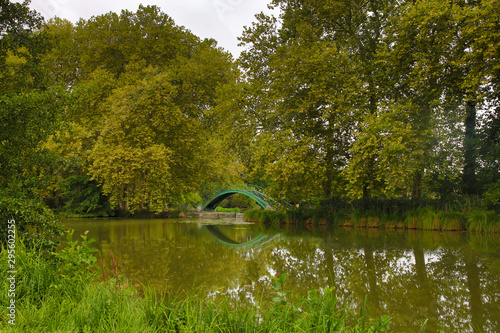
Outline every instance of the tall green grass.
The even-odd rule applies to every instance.
[[[252,209],[244,212],[244,218],[249,221],[275,225],[286,224],[297,224],[301,225],[310,223],[317,224],[324,221],[324,212],[322,209],[308,208],[294,208],[292,209],[275,211],[275,210]]]
[[[260,209],[253,209],[244,212],[244,217],[248,220],[265,224],[271,224],[278,225],[282,223],[286,223],[286,213],[283,211],[266,210]]]
[[[430,206],[404,210],[387,210],[353,209],[349,210],[344,208],[336,210],[321,208],[296,208],[283,211],[277,211],[257,209],[246,211],[244,216],[246,220],[260,223],[277,225],[282,224],[295,224],[299,225],[324,223],[336,226],[363,228],[402,229],[412,229],[446,231],[466,231],[500,233],[500,216],[497,212],[478,209],[472,210],[438,210]]]
[[[499,215],[493,211],[478,210],[472,212],[468,215],[467,222],[469,230],[474,231],[481,232],[496,233],[500,232],[500,220]]]
[[[240,209],[238,208],[224,208],[220,206],[217,206],[216,209],[217,212],[221,212],[234,213],[240,213]]]
[[[16,248],[16,326],[9,325],[5,311],[0,314],[0,331],[6,332],[274,332],[380,332],[388,330],[389,319],[385,316],[375,320],[367,319],[365,306],[358,314],[340,305],[331,288],[310,291],[307,296],[291,295],[284,287],[284,277],[273,277],[276,291],[253,304],[241,304],[225,296],[214,298],[207,297],[207,291],[201,288],[183,293],[158,293],[148,287],[141,290],[128,286],[123,278],[101,274],[100,267],[94,267],[94,271],[67,269],[68,260],[74,266],[85,267],[91,253],[75,246],[64,254],[54,256],[44,252],[35,246],[26,247],[20,241]],[[8,304],[8,255],[5,249],[0,250],[0,304]],[[82,244],[87,240],[83,237]]]

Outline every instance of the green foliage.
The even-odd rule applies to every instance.
[[[39,27],[43,20],[43,18],[36,12],[29,8],[30,1],[24,1],[23,3],[13,2],[9,0],[2,0],[2,12],[0,18],[0,35],[3,36],[10,33],[23,34],[31,32],[35,28]]]
[[[253,221],[266,224],[280,225],[285,219],[286,213],[282,211],[267,210],[261,209],[252,209],[244,212],[245,219],[250,220],[248,221]]]
[[[55,237],[60,236],[60,224],[51,211],[42,204],[38,194],[47,185],[54,162],[52,155],[41,147],[41,143],[60,126],[65,93],[61,91],[34,92],[9,96],[0,96],[0,216],[0,234],[6,233],[6,224],[9,219],[16,219],[18,235],[29,242],[35,239],[43,242],[45,246],[53,246]]]
[[[113,215],[108,198],[102,194],[102,190],[95,182],[90,180],[90,176],[72,176],[65,179],[65,191],[60,195],[65,199],[64,212],[66,214],[87,217],[111,216]]]
[[[450,3],[436,0],[414,1],[387,1],[372,3],[369,7],[362,1],[334,1],[325,4],[314,1],[303,1],[298,4],[285,1],[273,1],[276,15],[258,15],[254,24],[245,30],[240,39],[247,48],[239,58],[250,86],[246,90],[250,96],[247,106],[253,111],[242,109],[243,118],[259,129],[253,141],[241,152],[247,154],[250,149],[254,157],[247,160],[252,182],[262,180],[270,182],[269,189],[274,196],[294,202],[315,197],[328,198],[333,195],[353,198],[376,197],[449,197],[464,189],[464,184],[473,182],[476,169],[489,170],[479,177],[492,178],[499,170],[495,151],[497,132],[495,122],[478,119],[479,109],[485,114],[499,113],[494,107],[498,102],[498,51],[491,45],[497,45],[499,36],[496,22],[493,18],[499,9],[495,1]],[[475,136],[476,127],[494,139],[477,141]],[[480,163],[476,163],[478,149],[483,151]]]
[[[251,198],[246,195],[240,193],[236,193],[223,200],[219,205],[220,207],[229,208],[241,208],[243,209],[250,208],[254,207],[258,205],[255,201],[255,200]]]
[[[474,231],[495,233],[500,231],[500,215],[494,211],[488,211],[476,200],[470,198],[458,199],[454,202],[445,201],[388,199],[384,200],[378,199],[342,200],[337,197],[324,202],[318,207],[304,207],[289,209],[285,211],[275,211],[256,209],[245,211],[244,216],[246,220],[260,223],[277,225],[290,223],[297,225],[325,223],[336,226],[363,228],[408,229],[451,231]]]
[[[221,212],[234,213],[239,213],[240,211],[240,209],[238,208],[226,208],[218,206],[217,205],[216,210],[217,212]]]
[[[276,291],[277,296],[272,299],[272,300],[275,304],[276,305],[285,305],[287,302],[287,296],[291,293],[288,291],[283,290],[283,285],[285,281],[288,276],[285,272],[284,274],[279,274],[276,276],[268,276],[274,281],[273,283],[273,287]]]
[[[157,213],[166,211],[173,206],[186,204],[186,196],[199,190],[205,182],[217,182],[227,174],[228,179],[234,178],[236,161],[225,153],[214,129],[219,125],[213,122],[214,115],[212,108],[218,103],[219,87],[235,85],[237,72],[230,55],[218,48],[213,40],[201,40],[182,27],[176,26],[171,18],[160,11],[157,6],[140,6],[136,13],[124,11],[120,14],[110,13],[79,22],[75,27],[70,22],[53,19],[43,29],[54,40],[53,48],[42,61],[53,72],[52,81],[71,87],[67,129],[46,145],[65,162],[76,158],[80,163],[74,173],[62,168],[53,190],[58,191],[65,179],[74,175],[90,175],[92,181],[96,181],[110,201],[111,206],[124,212],[149,211]],[[86,210],[97,204],[94,195]],[[209,154],[217,154],[219,158],[211,158]]]
[[[395,107],[385,106],[383,111],[378,112],[365,118],[366,126],[359,135],[351,151],[353,155],[348,167],[344,171],[349,182],[348,191],[348,196],[357,199],[362,198],[368,190],[374,197],[399,197],[411,191],[412,177],[418,169],[425,152],[421,147],[425,145],[422,140],[428,140],[422,130],[416,127],[411,120],[411,110],[415,107],[407,104],[407,106]],[[373,164],[373,160],[377,160],[377,164]]]
[[[50,293],[54,290],[50,287],[53,282],[58,280],[59,276],[52,260],[46,249],[37,242],[27,242],[24,238],[20,238],[16,245],[16,268],[18,275],[24,277],[21,279],[16,279],[16,302],[19,301],[38,306],[44,302],[51,299]],[[0,264],[0,275],[5,281],[8,276],[7,255],[8,251],[2,246],[0,253],[0,258],[6,262]],[[0,301],[4,304],[8,304],[7,293],[7,284],[0,284],[3,295],[0,295]]]
[[[172,18],[161,12],[158,6],[140,6],[135,13],[125,10],[120,13],[109,13],[93,17],[87,20],[81,20],[74,26],[69,22],[56,19],[49,21],[43,29],[53,40],[53,47],[50,53],[44,58],[44,63],[51,71],[54,81],[60,84],[74,86],[86,79],[96,70],[102,69],[110,73],[116,78],[125,72],[126,67],[134,63],[145,62],[144,67],[153,66],[169,66],[177,57],[189,58],[192,53],[192,47],[201,41],[186,29],[176,25]]]
[[[4,187],[10,182],[16,179],[31,187],[36,179],[43,175],[44,167],[50,166],[50,156],[40,147],[42,142],[60,126],[63,114],[64,92],[58,91],[33,92],[9,97],[0,95],[0,140],[1,144],[0,149],[0,186]]]
[[[48,45],[48,41],[45,35],[37,31],[43,22],[43,18],[36,12],[29,8],[29,1],[25,1],[21,3],[8,0],[2,0],[1,4],[0,23],[0,79],[3,83],[0,87],[0,96],[11,96],[16,94],[29,92],[33,89],[46,89],[46,74],[43,68],[39,64],[41,56],[44,54]]]
[[[499,180],[494,183],[490,184],[486,186],[486,190],[483,196],[483,200],[486,206],[489,207],[495,208],[500,211],[500,180]]]
[[[27,244],[35,241],[40,243],[45,247],[51,248],[57,245],[56,238],[62,234],[62,227],[60,222],[48,208],[38,200],[24,196],[19,193],[13,195],[0,189],[0,237],[4,239],[7,235],[8,220],[15,220],[17,237],[24,240]]]
[[[467,222],[468,230],[479,232],[493,233],[494,232],[500,232],[500,214],[494,211],[480,210],[476,210],[478,211],[473,211],[468,214],[467,218]]]
[[[18,235],[28,242],[35,239],[43,242],[45,246],[54,246],[54,238],[59,235],[60,229],[58,221],[50,211],[39,202],[39,193],[44,190],[50,176],[54,160],[51,154],[41,147],[41,143],[61,125],[66,92],[55,88],[50,90],[45,86],[43,69],[39,67],[39,57],[44,51],[44,35],[32,31],[41,25],[42,19],[36,12],[29,10],[29,2],[17,3],[2,1],[0,19],[0,77],[3,83],[0,90],[0,235],[6,233],[6,224],[9,219],[16,219]]]
[[[64,290],[73,287],[70,285],[76,285],[87,282],[96,276],[97,271],[93,269],[97,260],[93,253],[98,250],[89,245],[96,241],[93,239],[87,239],[87,232],[80,236],[82,239],[80,245],[78,240],[72,241],[74,230],[67,230],[66,233],[67,245],[59,251],[53,253],[59,264],[58,272],[60,279],[58,283],[51,286],[56,289],[64,291]]]
[[[199,193],[202,199],[213,187],[242,181],[266,185],[269,195],[295,203],[314,199],[345,198],[437,198],[450,200],[460,191],[482,195],[487,209],[498,209],[498,99],[498,52],[497,1],[446,3],[438,0],[373,2],[334,0],[325,4],[310,0],[295,3],[277,0],[270,5],[276,9],[273,15],[259,14],[240,39],[245,48],[237,64],[213,39],[201,40],[155,6],[140,6],[136,12],[109,13],[74,23],[56,18],[41,26],[42,18],[25,4],[4,3],[0,21],[0,76],[5,83],[0,90],[0,164],[1,188],[16,186],[59,204],[60,192],[66,192],[71,212],[92,216],[110,213],[97,187],[89,186],[81,194],[65,190],[64,183],[72,183],[74,175],[91,177],[109,198],[110,206],[126,211],[164,212],[174,206],[196,205],[197,198],[187,198],[192,193]],[[235,197],[222,205],[247,207],[252,205]],[[64,128],[59,127],[62,116],[67,117]],[[54,91],[58,84],[68,89]],[[275,213],[274,222],[282,219]]]
[[[260,15],[257,22],[245,31],[241,39],[248,48],[242,55],[240,59],[253,88],[250,92],[255,100],[257,113],[255,125],[262,129],[257,137],[255,152],[257,158],[252,166],[255,176],[264,173],[266,179],[270,179],[272,196],[295,202],[316,197],[327,198],[335,194],[345,195],[345,178],[341,173],[350,157],[353,139],[365,115],[375,110],[377,100],[381,98],[376,92],[376,85],[383,86],[385,82],[378,80],[376,73],[381,68],[375,65],[377,45],[380,41],[382,28],[390,16],[392,1],[374,4],[369,8],[356,1],[335,1],[324,4],[312,1],[306,1],[297,6],[285,1],[274,1],[273,6],[279,8],[279,17]]]
[[[188,192],[184,197],[185,200],[188,205],[192,208],[196,208],[202,204],[203,203],[203,199],[202,198],[198,192]]]
[[[483,196],[484,204],[488,207],[500,211],[500,162],[498,158],[500,155],[500,108],[497,107],[495,112],[484,119],[485,124],[480,130],[478,134],[479,148],[479,156],[484,166],[480,171],[478,175],[478,180],[484,192]]]

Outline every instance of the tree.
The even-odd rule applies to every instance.
[[[65,193],[77,193],[65,186],[76,182],[65,182],[65,178],[90,176],[101,184],[104,193],[109,195],[113,206],[126,210],[148,209],[161,212],[169,205],[181,203],[189,193],[198,189],[204,181],[213,178],[221,179],[226,171],[234,175],[233,163],[221,148],[221,139],[217,137],[219,123],[213,123],[218,116],[213,109],[220,102],[219,95],[222,86],[228,87],[236,81],[237,73],[230,54],[218,48],[214,40],[201,40],[182,27],[176,26],[171,18],[154,6],[140,6],[136,14],[125,10],[120,14],[110,13],[79,22],[74,28],[69,22],[58,20],[50,21],[43,30],[54,39],[54,47],[44,62],[54,73],[53,80],[71,88],[71,102],[68,111],[68,131],[62,133],[49,144],[55,152],[66,158],[68,165],[61,165],[58,191]],[[80,170],[74,169],[74,159],[80,160]],[[62,52],[58,46],[68,46],[68,51]],[[210,157],[215,153],[219,158]]]
[[[479,151],[479,157],[482,167],[478,174],[478,179],[483,195],[483,199],[486,205],[496,209],[500,208],[500,130],[500,107],[497,106],[492,114],[487,115],[486,119],[482,120],[482,127],[478,133]]]
[[[49,152],[41,147],[41,143],[59,127],[63,113],[65,92],[56,90],[46,90],[44,70],[39,66],[39,59],[45,50],[46,42],[45,36],[37,31],[43,20],[39,14],[29,9],[29,1],[18,3],[0,0],[0,78],[2,82],[0,90],[0,237],[7,237],[7,221],[15,219],[18,235],[28,242],[34,239],[39,240],[48,245],[53,245],[53,239],[60,231],[58,222],[50,210],[43,206],[38,194],[45,186],[54,160]]]
[[[415,172],[420,168],[425,152],[422,148],[422,142],[426,137],[426,133],[422,133],[414,128],[414,124],[411,120],[414,107],[410,102],[406,105],[394,105],[390,102],[387,106],[379,105],[380,110],[374,114],[365,118],[364,127],[362,127],[352,150],[353,155],[348,166],[344,171],[350,181],[347,188],[349,196],[355,198],[362,198],[367,190],[374,195],[380,197],[398,197],[405,196],[409,193]],[[369,172],[373,177],[368,183],[364,177]]]
[[[109,114],[105,116],[101,134],[90,155],[90,174],[102,183],[105,193],[110,195],[112,204],[126,210],[130,209],[135,210],[150,205],[152,209],[161,211],[165,209],[165,198],[174,197],[179,188],[174,188],[172,175],[176,158],[181,158],[182,151],[189,151],[190,143],[196,139],[196,130],[190,131],[192,122],[184,118],[178,107],[172,101],[175,90],[164,75],[156,75],[153,68],[150,75],[136,84],[117,89],[110,98],[111,104]],[[182,180],[189,181],[188,177],[182,177]],[[176,173],[179,183],[181,175]]]
[[[465,163],[463,173],[464,192],[469,193],[475,193],[484,191],[488,202],[498,204],[500,196],[499,192],[498,175],[499,166],[498,157],[498,126],[500,94],[500,51],[497,46],[500,42],[500,24],[497,19],[500,11],[500,4],[496,1],[487,0],[478,2],[472,2],[472,5],[460,7],[456,18],[461,20],[463,37],[467,42],[467,49],[462,56],[461,63],[469,67],[463,88],[467,94],[476,98],[468,102],[468,111],[466,121],[466,136],[464,140]],[[484,116],[480,117],[476,111],[476,107]],[[479,130],[478,136],[476,137],[476,123]],[[477,179],[480,183],[473,183]]]
[[[445,105],[441,99],[457,69],[452,64],[449,58],[458,50],[454,50],[450,47],[456,42],[456,36],[449,31],[454,31],[455,27],[452,18],[452,11],[447,3],[434,1],[402,2],[391,19],[391,25],[387,30],[383,45],[379,53],[379,64],[385,68],[384,72],[388,82],[384,87],[384,98],[396,109],[406,109],[407,116],[404,125],[407,129],[411,129],[412,135],[417,139],[418,145],[413,145],[412,150],[408,150],[408,160],[412,161],[411,177],[405,184],[407,191],[414,198],[420,198],[422,194],[422,181],[424,177],[424,170],[434,170],[436,164],[440,166],[437,155],[446,145],[436,146],[448,140],[450,127],[441,138],[438,128],[444,128],[453,116],[455,104]],[[447,156],[453,156],[450,151],[446,151]],[[421,156],[415,160],[416,155]],[[450,73],[447,77],[444,73]],[[453,123],[452,128],[457,125]]]
[[[280,157],[284,155],[280,170],[288,164],[292,169],[295,164],[289,164],[290,151],[309,151],[307,158],[312,165],[324,165],[323,173],[319,176],[315,167],[303,170],[316,170],[311,175],[294,175],[309,178],[320,176],[321,198],[344,193],[345,178],[339,176],[349,160],[356,130],[366,116],[376,112],[380,98],[379,90],[383,83],[376,62],[376,54],[393,7],[394,2],[338,1],[322,2],[312,1],[273,1],[272,5],[280,9],[279,19],[261,14],[252,28],[247,28],[241,38],[242,44],[251,46],[243,52],[240,60],[248,81],[253,87],[254,107],[263,130],[271,132],[280,131],[278,138],[284,141],[282,150],[276,150],[276,156],[267,156],[268,166],[273,169]],[[371,166],[363,175],[363,195],[369,195],[367,182],[374,178]],[[301,191],[296,186],[293,191]]]
[[[0,140],[1,144],[0,151],[0,187],[7,187],[12,182],[19,181],[28,187],[40,171],[43,164],[45,153],[40,147],[40,143],[48,137],[59,125],[62,115],[62,110],[64,99],[64,93],[60,91],[50,91],[48,92],[37,92],[9,97],[0,96],[0,107],[2,111],[0,115]]]
[[[20,39],[21,35],[26,36],[30,34],[35,29],[39,27],[43,20],[43,18],[35,11],[29,9],[30,0],[26,0],[21,3],[17,2],[12,2],[9,0],[0,0],[0,39],[7,35],[14,34]]]
[[[181,57],[190,58],[193,50],[201,40],[185,28],[176,25],[172,18],[155,6],[146,6],[140,5],[135,13],[125,10],[118,14],[113,12],[93,17],[87,20],[82,19],[74,25],[67,21],[59,19],[54,19],[50,21],[43,27],[43,31],[51,36],[52,44],[51,52],[44,59],[45,65],[51,70],[51,74],[56,83],[72,87],[81,81],[87,80],[92,73],[98,69],[105,70],[117,78],[126,71],[126,67],[134,63],[144,62],[146,66],[168,66],[176,59]]]
[[[211,123],[211,108],[215,103],[217,86],[225,82],[230,71],[230,60],[226,58],[217,63],[217,51],[201,44],[200,58],[194,57],[190,60],[180,59],[180,65],[171,70],[162,71],[153,67],[134,73],[124,74],[126,84],[114,90],[109,99],[109,109],[104,117],[98,140],[90,156],[90,173],[103,184],[104,192],[110,194],[112,202],[133,209],[148,207],[157,211],[166,210],[166,204],[180,202],[183,196],[198,188],[211,176],[222,173],[229,169],[231,164],[225,165],[220,163],[227,160],[217,153],[218,162],[213,162],[213,153],[218,152],[218,147],[213,147],[214,139],[210,132],[216,125]],[[209,58],[205,52],[211,53]]]
[[[478,123],[477,110],[492,104],[492,96],[498,75],[494,46],[498,41],[497,22],[493,18],[497,4],[493,1],[429,1],[409,2],[403,6],[393,25],[395,29],[391,32],[388,45],[390,61],[388,68],[394,69],[390,76],[393,82],[391,94],[403,100],[411,99],[418,108],[413,122],[431,134],[424,144],[424,150],[430,152],[429,162],[443,152],[443,146],[439,142],[448,141],[453,134],[455,142],[455,150],[447,150],[444,154],[452,157],[458,150],[454,128],[464,128],[460,134],[462,155],[452,163],[455,169],[460,166],[462,190],[466,194],[477,194],[479,190],[476,176],[479,167],[477,151],[478,145],[476,134]],[[447,136],[438,137],[438,130],[448,127]],[[422,165],[422,169],[432,170],[432,167]]]
[[[49,50],[43,57],[40,64],[46,69],[49,79],[49,84],[63,86],[69,89],[75,87],[78,80],[81,74],[79,55],[76,42],[76,30],[70,21],[56,17],[48,21],[42,28],[50,42]]]
[[[0,0],[0,78],[3,83],[0,89],[0,95],[10,95],[27,91],[34,89],[46,88],[46,77],[44,72],[39,65],[41,55],[46,51],[47,45],[46,36],[37,30],[41,26],[43,19],[38,13],[29,9],[29,0],[22,3],[13,3],[7,0]]]
[[[50,91],[46,92],[33,92],[11,96],[0,96],[0,231],[0,235],[6,236],[7,232],[7,221],[11,219],[16,220],[16,230],[27,241],[35,239],[51,244],[53,237],[58,235],[58,223],[51,211],[44,207],[38,194],[48,183],[48,176],[51,172],[53,161],[52,154],[41,147],[41,143],[59,126],[64,104],[64,93],[60,91]]]

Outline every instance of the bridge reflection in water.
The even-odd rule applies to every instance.
[[[217,225],[202,225],[201,228],[207,230],[211,236],[220,243],[232,247],[263,247],[267,245],[271,245],[275,240],[279,240],[281,234],[268,235],[261,233],[255,236],[248,240],[244,241],[236,241],[232,239],[225,234],[219,229]]]

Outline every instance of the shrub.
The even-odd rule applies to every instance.
[[[225,208],[218,206],[216,208],[217,213],[218,212],[235,213],[239,213],[240,211],[240,209],[238,208]]]
[[[45,247],[55,247],[57,243],[55,239],[63,234],[61,224],[52,211],[39,201],[25,197],[21,195],[16,197],[12,196],[0,191],[0,238],[5,239],[7,232],[7,224],[9,220],[15,220],[17,236],[28,244],[35,242],[41,244]]]

